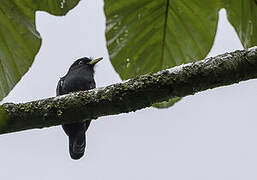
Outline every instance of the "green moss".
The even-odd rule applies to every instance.
[[[49,103],[46,107],[46,111],[47,109],[51,109],[52,107],[51,103],[50,105]]]
[[[32,107],[32,103],[24,103],[26,104],[21,104],[19,109],[23,110],[25,112],[30,112]]]
[[[63,113],[62,110],[59,109],[57,112],[57,116],[59,117],[62,116]]]

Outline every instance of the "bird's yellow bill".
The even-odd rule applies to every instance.
[[[99,57],[101,58],[97,58],[90,61],[89,64],[94,65],[103,59],[103,57]]]

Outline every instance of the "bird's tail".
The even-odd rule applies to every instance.
[[[83,133],[79,133],[75,136],[73,136],[75,137],[69,136],[69,152],[72,159],[77,160],[79,159],[84,155],[86,143],[86,139],[85,132],[81,132]]]
[[[86,137],[85,133],[89,126],[91,121],[85,121],[87,122],[78,123],[66,124],[62,126],[66,134],[68,135],[69,139],[69,152],[72,159],[77,160],[81,158],[84,154],[86,145]]]

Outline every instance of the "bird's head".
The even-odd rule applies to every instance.
[[[69,70],[69,71],[77,68],[84,67],[88,67],[88,68],[93,70],[93,69],[95,65],[96,64],[104,58],[102,57],[94,59],[93,58],[83,57],[84,58],[77,59],[71,66]]]

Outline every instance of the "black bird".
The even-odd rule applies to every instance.
[[[89,58],[85,57],[77,60],[73,63],[69,69],[67,74],[63,77],[61,77],[58,83],[56,91],[57,96],[60,95],[67,94],[71,92],[73,92],[87,90],[95,88],[96,86],[94,79],[94,67],[96,63],[103,59],[104,58],[98,58],[93,60]],[[85,134],[91,122],[92,121],[85,121],[85,122],[66,124],[61,126],[69,138],[69,150],[71,158],[76,160],[81,158],[84,154],[86,145],[86,138]]]

